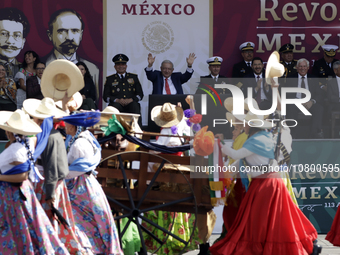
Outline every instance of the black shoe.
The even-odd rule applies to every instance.
[[[206,244],[202,244],[198,245],[200,246],[200,251],[198,255],[206,255],[210,254],[209,250],[210,244],[208,243],[204,243]]]
[[[317,240],[314,240],[313,243],[313,253],[310,255],[316,255],[321,254],[322,248],[321,246],[317,244]]]

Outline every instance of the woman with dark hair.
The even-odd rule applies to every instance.
[[[97,109],[97,108],[94,102],[95,102],[96,98],[96,89],[91,75],[88,68],[84,62],[79,62],[75,65],[77,65],[83,75],[84,79],[84,85],[85,85],[83,89],[79,91],[83,98],[83,103],[80,108],[81,109],[86,110]]]
[[[26,81],[27,77],[34,76],[36,75],[36,66],[40,61],[39,57],[36,52],[32,51],[26,51],[24,56],[24,60],[22,66],[17,73],[14,78],[14,80],[17,84],[18,86],[17,101],[17,108],[20,109],[22,108],[22,104],[23,102],[26,98]]]

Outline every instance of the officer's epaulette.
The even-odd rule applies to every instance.
[[[132,73],[128,73],[126,74],[136,75],[138,74]]]

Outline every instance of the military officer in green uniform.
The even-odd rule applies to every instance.
[[[296,66],[297,62],[298,61],[293,58],[293,53],[294,47],[292,44],[288,43],[286,44],[284,44],[279,50],[279,51],[281,54],[281,59],[280,63],[285,66],[285,72],[283,76],[284,77],[285,77],[296,74],[297,72]]]
[[[122,54],[118,54],[113,57],[114,67],[117,73],[107,77],[104,87],[103,99],[111,106],[117,108],[120,112],[127,113],[133,113],[140,114],[140,106],[139,101],[141,101],[143,97],[143,90],[137,75],[135,74],[126,72],[127,67],[127,63],[129,59],[126,55]]]

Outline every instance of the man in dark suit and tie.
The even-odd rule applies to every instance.
[[[36,76],[32,76],[27,78],[26,85],[26,98],[33,98],[41,100],[44,98],[41,91],[41,87],[40,85],[42,76],[45,69],[45,65],[43,62],[39,62],[36,67]]]
[[[337,61],[333,63],[333,69],[335,74],[335,78],[332,78],[328,83],[327,94],[328,92],[328,99],[330,106],[330,111],[340,111],[340,88],[339,90],[340,84],[340,61]]]
[[[176,94],[183,94],[182,84],[187,82],[191,78],[194,71],[193,71],[192,67],[193,63],[196,58],[194,53],[190,53],[188,58],[186,59],[188,67],[185,73],[173,72],[174,68],[173,63],[169,60],[164,60],[160,66],[161,71],[153,70],[153,64],[155,59],[150,52],[148,55],[148,65],[145,69],[147,79],[151,81],[153,85],[153,89],[152,94],[163,94],[167,95]]]
[[[296,67],[297,67],[297,73],[290,76],[286,79],[285,87],[293,87],[304,88],[309,90],[311,94],[311,98],[309,102],[302,104],[312,115],[312,123],[311,130],[313,138],[323,138],[322,121],[323,109],[323,105],[321,93],[322,91],[320,88],[318,78],[311,75],[307,74],[309,69],[309,61],[304,58],[298,60]],[[287,106],[287,119],[291,119],[298,120],[298,114],[300,111],[295,105],[289,104]],[[286,98],[303,98],[306,96],[301,93],[287,93]],[[295,136],[295,131],[293,127],[293,136]],[[291,123],[287,124],[291,126]]]
[[[272,104],[272,90],[270,85],[266,83],[263,62],[261,58],[255,57],[252,62],[252,68],[253,72],[247,75],[243,78],[243,82],[242,90],[246,99],[248,96],[248,88],[252,88],[252,97],[257,101],[258,105],[261,110],[266,110],[271,108]]]

